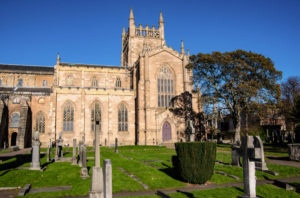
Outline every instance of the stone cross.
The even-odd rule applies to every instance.
[[[41,169],[40,164],[40,144],[38,131],[36,131],[32,140],[32,161],[30,169],[33,170],[39,170]]]
[[[90,196],[90,198],[103,198],[103,174],[102,169],[100,166],[100,149],[99,140],[100,124],[100,120],[96,118],[95,137],[95,165],[93,168],[91,182],[91,189],[89,194]]]
[[[256,197],[256,185],[255,166],[255,160],[261,158],[255,152],[254,140],[254,136],[246,136],[242,137],[242,147],[243,165],[243,169],[244,189],[244,193],[243,197],[252,198],[252,197]]]

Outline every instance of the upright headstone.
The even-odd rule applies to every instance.
[[[81,147],[82,156],[81,154],[82,160],[81,159],[82,163],[82,167],[80,172],[81,178],[87,178],[89,177],[88,172],[88,170],[86,164],[86,160],[87,162],[86,157],[86,148],[84,144],[83,143]]]
[[[118,153],[118,138],[115,138],[115,153]]]
[[[51,138],[49,141],[49,144],[47,148],[47,162],[50,162],[51,160]]]
[[[76,140],[74,137],[73,142],[73,150],[72,161],[72,165],[77,165],[77,159],[76,155],[77,157],[76,148]]]
[[[79,167],[82,167],[82,149],[83,141],[79,141],[78,154],[78,163]]]
[[[255,168],[259,170],[264,170],[262,171],[268,170],[267,165],[265,161],[264,152],[263,143],[259,136],[255,136],[254,139],[255,158],[256,156],[255,164]]]
[[[245,136],[243,137],[242,138],[242,147],[243,165],[243,169],[244,189],[244,193],[246,193],[242,196],[248,198],[252,198],[256,197],[256,186],[255,167],[255,162],[253,161],[252,160],[258,156],[255,156],[254,145],[254,140],[253,136]]]
[[[109,159],[105,159],[104,162],[104,198],[112,198],[112,169],[111,160]]]
[[[90,196],[90,198],[103,198],[103,174],[102,169],[100,166],[100,160],[99,135],[100,123],[99,118],[98,120],[96,116],[96,121],[95,140],[95,165],[93,168],[91,183],[91,189],[89,194]]]
[[[63,157],[63,140],[61,134],[60,135],[58,141],[58,157],[61,158]]]
[[[32,140],[32,161],[30,169],[33,170],[39,170],[41,169],[40,164],[40,148],[39,133],[40,132],[36,131]]]

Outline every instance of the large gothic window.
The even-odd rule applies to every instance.
[[[165,67],[160,68],[157,79],[158,98],[158,107],[168,107],[171,99],[174,95],[174,81],[172,73],[168,67],[164,66]]]
[[[63,108],[63,131],[73,131],[74,125],[74,108],[72,103],[70,102],[66,102]]]
[[[128,131],[128,112],[126,107],[125,104],[122,103],[119,107],[118,112],[118,131]]]
[[[96,125],[97,120],[99,123],[99,130],[101,130],[101,111],[100,104],[98,102],[94,102],[96,103],[93,103],[91,111],[91,131],[95,131]]]
[[[36,130],[40,132],[38,133],[45,133],[45,117],[41,111],[40,110],[37,114],[36,119]]]
[[[14,112],[12,115],[11,120],[11,127],[19,127],[20,114],[18,112]]]

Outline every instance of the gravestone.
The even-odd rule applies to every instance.
[[[244,189],[244,193],[243,197],[251,198],[256,197],[256,185],[255,166],[255,160],[260,159],[261,156],[256,152],[255,151],[255,140],[253,136],[243,136],[242,139],[242,148],[243,166],[243,171]]]
[[[41,170],[40,163],[40,148],[39,133],[40,132],[36,131],[32,140],[32,161],[31,165],[30,170]]]
[[[104,162],[104,197],[107,198],[112,198],[112,169],[111,160],[109,159],[105,159]]]
[[[115,153],[118,153],[118,140],[119,139],[115,138]]]
[[[255,168],[259,170],[265,171],[268,170],[265,160],[264,153],[263,143],[259,136],[254,136],[254,144],[255,158],[256,156],[255,161]]]
[[[79,141],[78,154],[78,163],[79,167],[82,167],[82,149],[83,141]]]
[[[100,123],[99,118],[98,120],[96,115],[95,142],[95,166],[93,166],[91,182],[91,189],[89,195],[90,198],[102,198],[104,197],[103,188],[103,174],[102,169],[100,166],[100,152],[99,135]]]
[[[82,156],[81,154],[82,160],[81,158],[82,166],[80,173],[81,178],[87,178],[89,177],[88,172],[88,170],[86,164],[87,159],[86,158],[86,148],[84,144],[82,144],[81,148]]]
[[[289,156],[290,160],[299,161],[300,161],[300,143],[296,143],[292,144],[288,144],[289,148]]]
[[[49,144],[47,148],[47,162],[50,162],[51,160],[51,138],[49,141]]]
[[[76,140],[74,137],[73,142],[73,150],[72,161],[72,165],[77,165],[76,149]]]

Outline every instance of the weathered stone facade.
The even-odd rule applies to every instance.
[[[167,46],[164,36],[164,20],[161,12],[159,18],[159,28],[135,26],[133,11],[130,9],[129,26],[128,31],[122,30],[122,45],[121,66],[107,66],[63,63],[58,55],[55,67],[1,65],[0,76],[1,81],[0,88],[2,100],[0,105],[1,121],[1,137],[0,146],[4,146],[4,141],[11,146],[27,147],[32,133],[37,130],[40,132],[40,138],[42,148],[48,146],[49,140],[54,141],[61,134],[65,145],[72,145],[73,139],[83,139],[87,145],[93,145],[94,139],[95,121],[100,120],[100,144],[107,146],[113,146],[117,137],[120,145],[154,145],[175,142],[186,139],[182,134],[185,127],[184,121],[173,117],[167,107],[170,100],[173,96],[178,95],[185,91],[192,91],[192,71],[185,68],[189,60],[189,55],[185,53],[183,42],[181,44],[181,52],[178,52]],[[193,94],[194,110],[199,111],[197,95]]]

